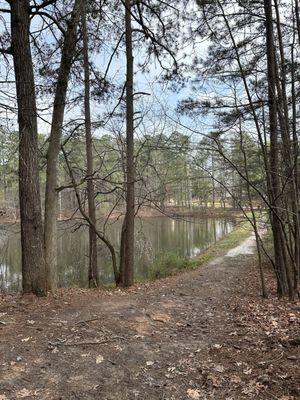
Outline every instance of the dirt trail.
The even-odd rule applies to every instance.
[[[253,233],[252,235],[239,245],[236,247],[232,249],[227,252],[226,257],[236,257],[242,255],[250,255],[254,254],[256,244],[255,240],[255,236]]]
[[[284,305],[284,311],[278,316],[278,304],[259,300],[258,287],[250,284],[255,278],[253,262],[248,252],[244,253],[245,248],[253,252],[253,243],[252,239],[227,254],[227,256],[199,269],[129,290],[108,292],[77,290],[63,291],[57,298],[41,299],[23,299],[13,296],[0,299],[0,399],[72,399],[131,400],[135,399],[156,400],[206,399],[236,400],[253,398],[262,399],[299,399],[299,346],[289,345],[290,335],[295,335],[299,326],[299,304]]]

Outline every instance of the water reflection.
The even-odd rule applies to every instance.
[[[233,227],[233,222],[226,220],[205,219],[175,220],[164,217],[137,219],[136,224],[136,240],[135,273],[137,278],[148,279],[149,267],[162,252],[171,252],[181,257],[190,258],[196,256],[223,236],[231,231]],[[58,252],[58,278],[60,287],[70,287],[75,286],[86,287],[87,281],[88,257],[88,242],[87,227],[77,222],[59,223]],[[21,279],[20,268],[21,262],[20,239],[19,233],[15,232],[0,240],[1,255],[0,260],[0,291],[16,291],[21,289]],[[110,283],[114,281],[109,252],[100,242],[98,248],[98,254],[100,274],[100,278],[103,283]],[[118,247],[120,239],[121,221],[111,221],[106,228],[111,241]]]

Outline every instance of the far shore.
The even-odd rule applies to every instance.
[[[187,217],[194,218],[216,218],[220,217],[225,218],[233,218],[237,217],[241,214],[240,210],[229,207],[225,208],[221,207],[195,207],[187,208],[183,207],[167,206],[162,210],[149,207],[141,207],[136,216],[140,218],[168,217],[171,218],[183,218]],[[124,211],[116,210],[112,212],[97,213],[97,217],[99,220],[112,219],[121,219],[124,215]],[[0,216],[0,226],[19,224],[20,220],[14,216],[4,214]],[[66,212],[58,218],[59,222],[74,220],[82,218],[79,212],[74,214],[74,212]]]

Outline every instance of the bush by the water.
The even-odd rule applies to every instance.
[[[157,279],[166,277],[172,275],[177,272],[188,268],[189,264],[189,260],[171,252],[166,252],[158,255],[158,256],[155,260],[150,269],[150,279]]]
[[[221,257],[225,255],[229,249],[239,245],[242,241],[248,237],[252,230],[251,224],[247,221],[243,221],[236,225],[232,231],[207,249],[202,253],[192,259],[184,258],[175,253],[170,252],[160,253],[155,260],[149,271],[149,279],[152,280],[163,278],[187,269],[194,269],[204,264],[217,257]]]

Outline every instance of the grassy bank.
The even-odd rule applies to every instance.
[[[237,246],[250,235],[252,229],[249,222],[241,222],[229,233],[197,257],[190,259],[183,258],[174,253],[163,253],[158,257],[150,268],[149,279],[153,280],[163,278],[178,273],[178,272],[190,269],[194,269],[214,259],[215,258],[224,256],[229,250]]]

